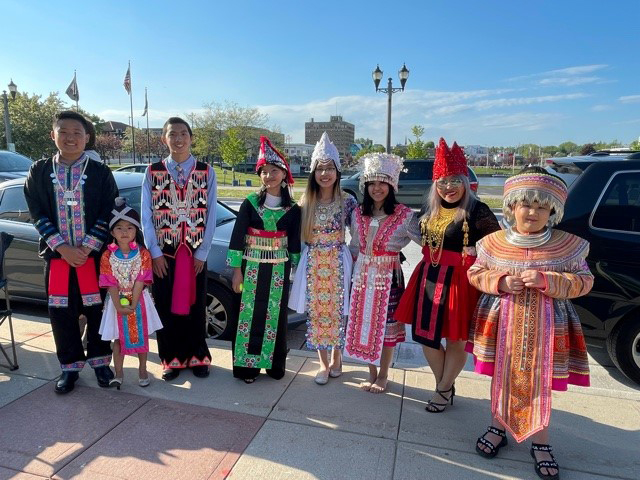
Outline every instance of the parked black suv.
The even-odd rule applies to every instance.
[[[587,260],[591,271],[595,277],[593,289],[588,295],[573,300],[581,320],[585,335],[605,338],[609,355],[614,363],[624,374],[635,382],[640,383],[640,159],[615,160],[610,157],[604,162],[601,157],[581,157],[573,160],[575,180],[571,185],[563,219],[558,228],[578,235],[590,241],[590,252]],[[553,165],[547,169],[553,172]]]

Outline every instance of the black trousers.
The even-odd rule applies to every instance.
[[[264,263],[259,266],[255,300],[249,340],[248,353],[260,356],[265,329],[272,273],[272,264]],[[280,379],[285,376],[287,351],[288,305],[291,265],[289,261],[285,265],[284,282],[273,355],[272,367],[266,370],[267,375],[275,379]],[[256,378],[260,372],[260,368],[241,367],[233,365],[233,374],[234,378],[249,379]],[[235,352],[236,334],[232,340],[232,352]],[[239,306],[241,294],[237,294],[236,298]],[[244,275],[246,261],[242,263],[242,270]],[[240,312],[238,307],[235,312]]]
[[[172,294],[174,282],[185,281],[175,277],[175,259],[165,256],[168,264],[168,274],[161,278],[154,275],[152,290],[156,308],[164,327],[156,332],[160,359],[164,368],[187,368],[195,366],[209,365],[211,361],[211,356],[206,340],[206,280],[207,270],[206,263],[201,273],[196,276],[196,295],[195,302],[188,315],[178,315],[171,313]]]
[[[102,314],[103,305],[83,306],[75,268],[71,268],[69,278],[68,308],[50,307],[48,309],[57,355],[63,371],[78,371],[82,369],[86,361],[94,368],[104,365],[109,365],[112,353],[110,343],[101,339],[99,332]],[[85,356],[78,319],[81,314],[85,315],[87,319],[87,351]],[[45,261],[45,288],[48,298],[48,291],[50,267],[50,261]],[[90,260],[94,260],[98,269],[98,260],[90,256]],[[100,293],[104,302],[104,292]]]

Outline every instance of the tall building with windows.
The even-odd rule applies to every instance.
[[[342,116],[330,116],[329,122],[315,122],[313,118],[308,122],[305,122],[305,144],[310,144],[315,145],[325,131],[338,150],[341,160],[344,160],[350,152],[351,145],[354,143],[355,135],[355,129],[354,125],[343,120]]]

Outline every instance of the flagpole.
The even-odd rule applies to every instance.
[[[79,95],[76,95],[76,109],[79,114]],[[76,71],[74,68],[74,79],[76,86],[76,91],[77,89],[77,84]]]
[[[132,142],[133,162],[135,165],[136,161],[135,138],[134,123],[132,97],[132,85],[131,76],[130,78],[130,82],[131,86],[129,92],[130,99],[131,117],[132,138]],[[129,75],[130,73],[130,62],[129,60],[128,69]]]
[[[147,137],[148,157],[148,163],[151,163],[150,146],[149,122],[148,106],[147,95],[147,87],[145,87],[145,101],[146,113],[147,133]]]

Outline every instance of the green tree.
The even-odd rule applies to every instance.
[[[596,151],[595,144],[593,143],[588,143],[583,145],[580,149],[580,155],[588,155]]]
[[[409,141],[409,145],[407,148],[407,153],[406,158],[411,159],[418,159],[425,158],[429,155],[427,149],[425,142],[422,141],[421,138],[424,133],[424,127],[416,125],[412,129],[412,133],[415,137],[415,141]]]
[[[568,156],[569,155],[578,151],[578,145],[573,142],[568,141],[562,143],[558,146],[559,150]]]
[[[241,139],[236,128],[230,128],[226,133],[219,145],[220,154],[224,162],[232,167],[233,179],[235,183],[235,167],[239,164],[245,161],[246,157],[247,149],[244,143]]]
[[[243,107],[234,102],[211,102],[203,105],[204,113],[186,115],[194,117],[194,123],[197,127],[194,132],[194,141],[192,149],[195,155],[199,157],[221,156],[220,146],[226,132],[230,129],[235,129],[235,134],[242,142],[246,146],[257,143],[261,134],[267,126],[269,119],[268,115],[261,113],[256,107]],[[280,140],[273,139],[276,144]]]
[[[50,136],[54,116],[64,108],[64,104],[59,98],[57,93],[52,93],[46,98],[35,94],[30,96],[26,93],[18,93],[15,99],[8,98],[10,124],[12,128],[12,139],[17,151],[34,159],[38,159],[42,157],[51,155],[57,150]],[[4,121],[2,116],[2,127],[0,133],[0,148],[5,148],[6,143]]]
[[[354,160],[358,160],[359,159],[364,155],[370,153],[384,153],[385,151],[385,147],[379,144],[377,144],[366,147],[363,148],[357,152],[354,158]]]
[[[434,149],[435,147],[435,143],[433,141],[429,141],[425,143],[425,147],[428,149]]]
[[[401,157],[405,157],[406,159],[408,147],[405,145],[396,145],[396,146],[392,148],[392,153]]]
[[[373,140],[372,140],[368,138],[360,137],[361,138],[356,138],[354,141],[355,144],[360,144],[364,146],[365,147],[374,145],[373,144]]]
[[[631,150],[640,151],[640,137],[636,140],[631,142],[629,146]]]

